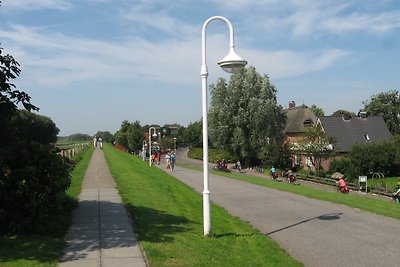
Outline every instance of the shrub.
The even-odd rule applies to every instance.
[[[219,160],[225,159],[223,160],[228,163],[232,163],[237,161],[234,156],[228,152],[224,150],[214,149],[209,149],[209,162],[215,163]],[[201,160],[203,159],[203,149],[201,148],[191,148],[188,153],[188,156],[191,158]]]
[[[7,144],[1,144],[0,151],[0,233],[20,234],[41,233],[53,230],[51,226],[57,228],[57,224],[62,223],[54,220],[53,216],[63,209],[66,199],[65,191],[70,184],[70,173],[71,164],[67,159],[58,155],[58,150],[51,143],[55,141],[58,130],[49,118],[24,111],[16,113],[9,125],[10,133],[14,138]],[[28,129],[35,129],[36,133],[30,133]]]

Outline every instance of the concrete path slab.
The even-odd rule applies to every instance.
[[[93,155],[85,175],[80,196],[79,206],[74,211],[72,217],[73,222],[65,238],[67,246],[59,264],[60,267],[68,267],[72,266],[77,267],[105,267],[109,266],[116,267],[123,267],[127,266],[138,267],[145,267],[146,263],[141,250],[132,226],[130,218],[115,187],[115,183],[110,173],[102,149],[96,148]]]

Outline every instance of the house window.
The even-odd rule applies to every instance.
[[[368,134],[365,134],[363,135],[366,141],[370,141],[370,138]]]

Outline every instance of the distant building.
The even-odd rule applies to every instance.
[[[378,116],[367,117],[365,113],[361,112],[358,117],[352,117],[346,116],[338,117],[328,116],[318,117],[305,105],[298,106],[298,108],[293,101],[289,104],[289,108],[285,110],[287,117],[287,121],[284,133],[286,137],[286,141],[293,147],[293,164],[306,168],[313,169],[310,158],[302,155],[300,151],[296,153],[295,148],[297,143],[301,141],[304,137],[307,127],[313,127],[318,124],[321,124],[323,131],[334,139],[334,143],[329,145],[336,153],[335,157],[340,157],[349,152],[353,145],[358,144],[365,144],[389,139],[392,135],[382,117]],[[329,169],[331,159],[323,161],[322,165],[325,170]]]

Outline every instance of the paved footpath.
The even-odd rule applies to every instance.
[[[131,225],[131,220],[121,202],[121,199],[115,187],[115,183],[110,173],[102,149],[96,148],[93,155],[84,178],[81,193],[79,197],[79,207],[73,211],[73,222],[65,238],[68,245],[65,250],[59,266],[64,267],[74,266],[75,267],[122,267],[126,266],[139,267],[146,267],[145,261]]]
[[[243,221],[247,221],[257,229],[274,240],[291,255],[309,267],[324,267],[349,266],[353,267],[400,266],[400,220],[390,218],[363,211],[345,206],[317,200],[290,193],[272,189],[216,175],[210,175],[210,181],[211,201],[224,208],[232,215],[240,217]],[[172,175],[201,193],[203,189],[203,181],[202,172],[176,167]]]

